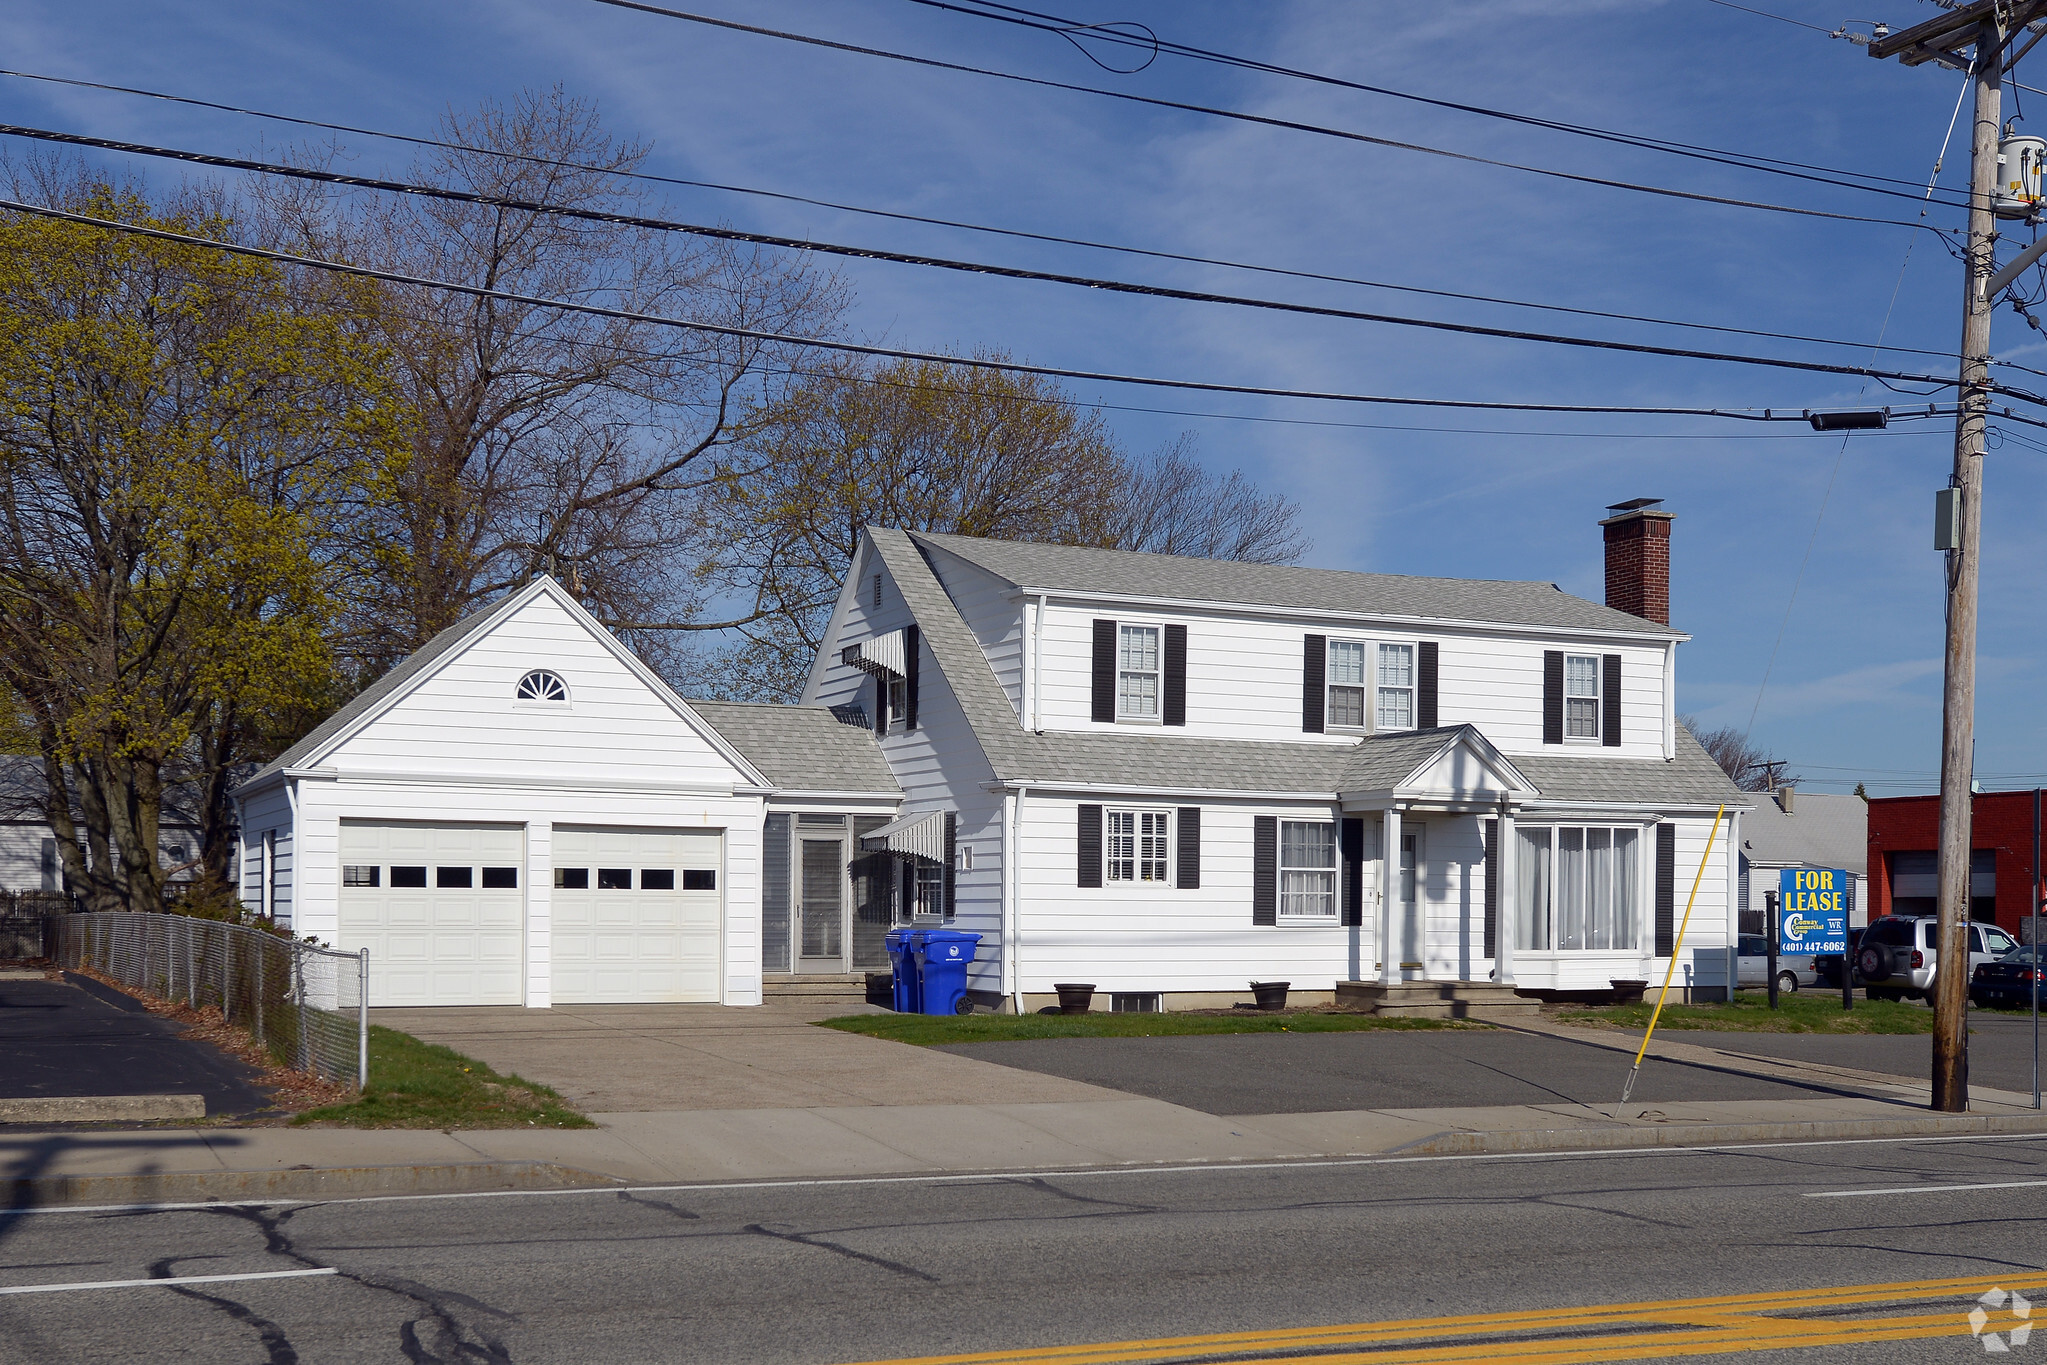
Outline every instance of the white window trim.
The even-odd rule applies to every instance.
[[[1372,734],[1375,712],[1375,667],[1377,642],[1363,637],[1328,636],[1325,647],[1324,706],[1325,732],[1345,734]],[[1335,684],[1330,677],[1334,655],[1333,646],[1340,645],[1358,645],[1364,651],[1364,676],[1361,683],[1363,723],[1358,725],[1339,724],[1329,719],[1335,713],[1330,697],[1334,687],[1347,684]]]
[[[1343,860],[1340,819],[1334,818],[1292,818],[1281,816],[1278,823],[1275,853],[1275,925],[1340,926],[1343,916]],[[1289,914],[1286,909],[1287,899],[1285,887],[1288,865],[1284,862],[1285,846],[1284,828],[1288,824],[1316,824],[1329,826],[1335,860],[1330,868],[1297,868],[1301,871],[1330,872],[1331,879],[1330,913],[1322,915]]]
[[[1419,712],[1419,643],[1411,640],[1378,640],[1371,645],[1368,657],[1368,722],[1374,733],[1378,732],[1379,695],[1381,690],[1404,691],[1408,694],[1410,724],[1404,727],[1388,727],[1389,731],[1404,733],[1418,728]],[[1405,647],[1408,651],[1409,682],[1403,687],[1386,687],[1379,682],[1379,663],[1381,646]]]
[[[1171,890],[1176,886],[1175,857],[1177,846],[1177,832],[1174,811],[1169,807],[1112,805],[1104,807],[1103,826],[1103,887],[1136,892]],[[1111,873],[1116,861],[1112,851],[1114,817],[1120,815],[1139,817],[1137,831],[1131,837],[1137,841],[1133,859],[1135,870],[1141,873],[1143,832],[1141,816],[1158,816],[1165,826],[1163,866],[1163,876],[1154,880],[1144,879],[1141,875],[1130,879],[1115,878]]]
[[[1118,618],[1116,622],[1116,642],[1114,695],[1116,707],[1116,724],[1163,725],[1165,694],[1165,627],[1162,622]],[[1132,628],[1153,630],[1157,637],[1157,668],[1150,673],[1158,681],[1155,692],[1156,710],[1150,716],[1126,713],[1123,703],[1123,655],[1122,646],[1123,630]],[[1139,673],[1143,670],[1129,670]]]
[[[1566,957],[1635,960],[1654,955],[1653,890],[1647,868],[1654,826],[1621,821],[1575,820],[1552,821],[1537,819],[1515,821],[1516,846],[1513,852],[1513,885],[1501,888],[1509,893],[1510,905],[1502,905],[1502,914],[1513,914],[1513,956],[1548,961]],[[1632,896],[1635,946],[1628,948],[1531,948],[1524,943],[1521,916],[1522,879],[1527,873],[1525,850],[1517,843],[1523,833],[1538,829],[1547,831],[1551,839],[1548,846],[1550,907],[1549,938],[1557,938],[1556,911],[1557,878],[1556,862],[1561,846],[1560,832],[1567,829],[1631,830],[1636,834]]]
[[[1604,658],[1598,654],[1573,653],[1567,650],[1564,654],[1563,730],[1565,744],[1596,745],[1602,744],[1606,707]],[[1587,700],[1582,696],[1574,696],[1570,690],[1570,668],[1573,659],[1590,659],[1593,664],[1594,692],[1590,699],[1595,702],[1593,732],[1590,736],[1575,736],[1570,733],[1570,714],[1572,700]]]

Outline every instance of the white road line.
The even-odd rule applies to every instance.
[[[337,1268],[312,1268],[286,1271],[207,1275],[0,1287],[0,1295],[18,1295],[145,1287],[162,1287],[182,1285],[328,1276],[339,1273]]]
[[[1982,1190],[1999,1190],[2047,1186],[2047,1180],[1965,1184],[1842,1190],[1805,1193],[1806,1198],[1836,1198],[1887,1195],[1904,1195]]]
[[[1224,1174],[1249,1171],[1300,1170],[1437,1163],[1664,1158],[1769,1150],[1851,1146],[2043,1141],[2047,1133],[2024,1132],[1773,1141],[1686,1146],[1393,1156],[1283,1159],[1254,1162],[1215,1161],[1149,1165],[1035,1168],[985,1172],[797,1178],[773,1180],[637,1184],[625,1182],[588,1187],[309,1198],[229,1199],[101,1205],[47,1205],[0,1210],[0,1222],[16,1216],[222,1210],[232,1208],[280,1208],[410,1202],[591,1196],[624,1193],[703,1193],[912,1184],[946,1184],[1053,1178],[1065,1180],[1164,1174]]]

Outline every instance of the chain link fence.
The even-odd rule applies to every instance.
[[[45,921],[44,953],[60,967],[92,968],[136,990],[195,1008],[217,1006],[228,1021],[249,1030],[282,1064],[360,1088],[367,1084],[367,949],[352,954],[286,939],[259,929],[174,914],[97,912],[52,916]]]

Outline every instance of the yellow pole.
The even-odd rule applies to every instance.
[[[1685,909],[1661,991],[1651,1019],[1624,1087],[1620,1103],[1627,1103],[1650,1041],[1667,998],[1691,914],[1725,811],[1724,802],[1717,811]],[[1734,983],[1729,981],[1729,997],[1731,1003]]]

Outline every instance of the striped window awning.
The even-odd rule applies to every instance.
[[[899,629],[846,647],[842,652],[842,661],[848,665],[878,676],[906,677],[906,652],[905,631]]]
[[[885,851],[900,856],[925,859],[942,864],[946,861],[945,838],[945,811],[933,811],[904,816],[869,833],[862,840],[863,846],[872,851]]]

